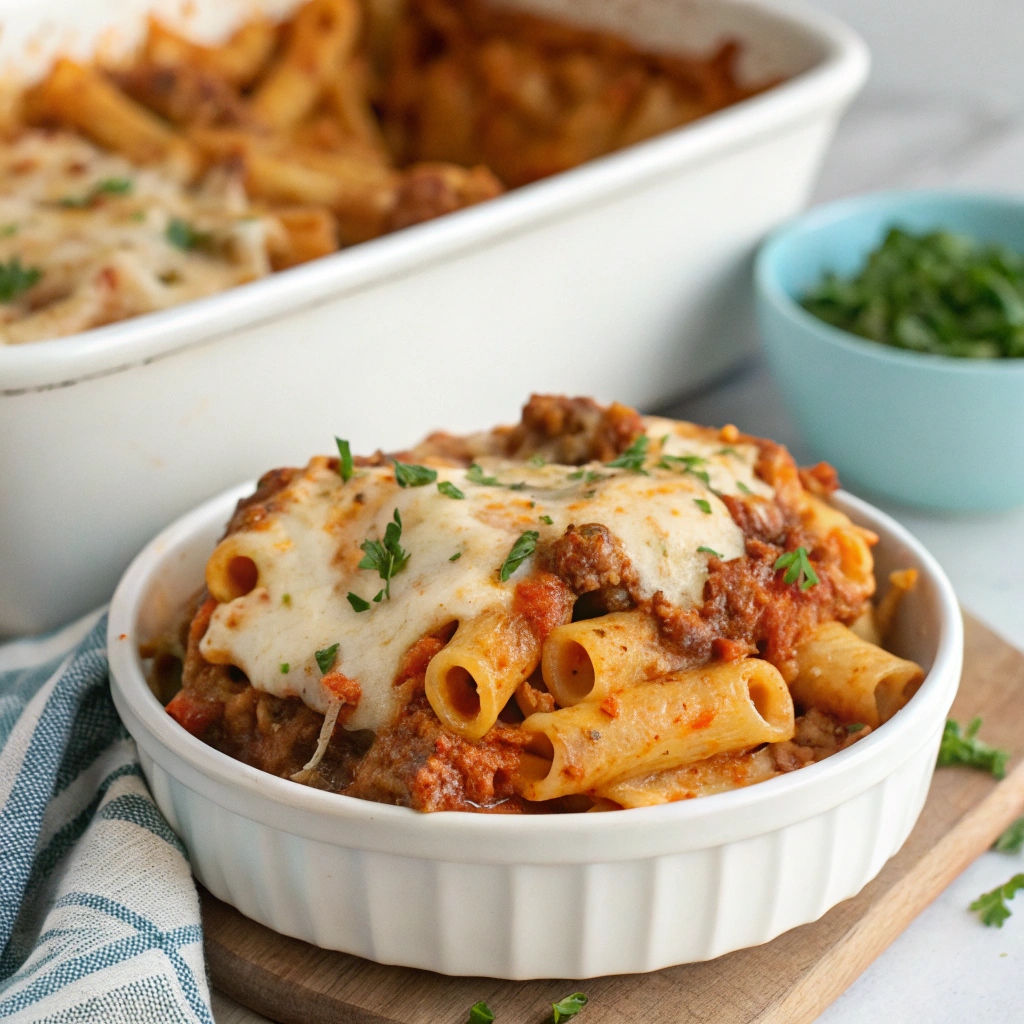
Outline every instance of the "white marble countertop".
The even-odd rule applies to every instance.
[[[1024,857],[988,853],[974,864],[819,1018],[819,1024],[872,1024],[879,1020],[936,1024],[1003,1024],[1024,1019],[1021,1003],[1024,957],[1024,897],[1003,929],[984,928],[966,908],[974,898],[1024,869]],[[814,199],[820,201],[874,189],[910,186],[952,186],[1003,191],[1019,190],[1024,180],[1024,119],[1018,111],[994,103],[941,101],[904,95],[861,100],[841,126]],[[1010,641],[1024,648],[1024,509],[999,515],[955,516],[926,514],[882,503],[882,507],[914,532],[940,561],[954,583],[963,605]],[[800,461],[809,455],[762,364],[756,359],[707,393],[680,402],[667,411],[695,421],[716,424],[732,422],[748,432],[772,437],[788,445]],[[217,1024],[261,1024],[265,1020],[215,992],[214,1007]]]

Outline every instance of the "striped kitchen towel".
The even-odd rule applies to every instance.
[[[142,775],[136,748],[120,722],[110,698],[105,638],[106,616],[96,613],[52,635],[0,645],[0,1020],[62,1024],[155,1024],[213,1022],[203,957],[199,903],[184,849],[155,806]]]

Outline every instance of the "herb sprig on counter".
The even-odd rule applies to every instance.
[[[986,893],[970,904],[970,910],[978,913],[983,924],[1001,928],[1003,924],[1012,914],[1007,905],[1007,901],[1013,898],[1016,893],[1024,888],[1024,874],[1016,874],[1005,883]]]
[[[941,740],[937,763],[938,768],[957,765],[979,769],[988,772],[998,779],[1004,778],[1010,755],[1008,751],[993,747],[976,737],[983,721],[979,716],[972,720],[963,735],[958,722],[951,719],[946,722]]]
[[[972,358],[1024,357],[1024,255],[1008,248],[944,231],[915,234],[894,226],[858,273],[846,278],[830,272],[800,300],[803,307],[826,323],[876,342],[923,353]]]

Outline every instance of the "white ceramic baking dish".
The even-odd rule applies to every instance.
[[[145,684],[137,644],[167,626],[183,599],[201,584],[204,566],[243,487],[206,504],[162,533],[134,561],[115,593],[110,613],[109,646],[114,702],[138,745],[143,768],[158,805],[189,850],[194,873],[210,891],[254,919],[282,933],[375,960],[453,974],[510,978],[577,977],[645,971],[708,958],[761,942],[816,918],[863,887],[906,839],[925,801],[946,716],[959,682],[963,644],[960,614],[952,588],[934,559],[894,520],[847,494],[837,496],[836,505],[882,537],[875,554],[880,578],[893,568],[914,566],[921,582],[900,609],[893,648],[929,670],[924,684],[905,709],[858,744],[816,765],[742,790],[659,807],[607,813],[520,817],[451,812],[426,814],[309,789],[234,761],[185,732],[167,715]]]
[[[0,636],[49,628],[106,599],[129,558],[160,526],[212,494],[271,465],[292,462],[340,433],[358,449],[398,445],[440,424],[456,430],[478,422],[511,419],[528,388],[610,396],[648,408],[710,379],[741,357],[751,342],[749,260],[758,239],[803,205],[836,122],[867,74],[867,53],[857,37],[831,18],[781,0],[532,0],[532,6],[615,29],[657,49],[701,49],[728,34],[745,42],[744,75],[756,81],[778,75],[789,79],[764,94],[673,132],[469,210],[374,241],[203,301],[51,342],[0,348]],[[142,0],[39,0],[31,5],[0,0],[0,66],[25,50],[35,71],[57,47],[83,51],[108,39],[98,30],[117,24],[121,44],[129,43],[147,4]],[[221,6],[200,1],[198,30],[222,30],[246,3],[234,0]]]

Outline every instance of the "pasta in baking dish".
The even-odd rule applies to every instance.
[[[180,634],[148,645],[153,688],[182,727],[231,756],[306,785],[416,809],[518,812],[607,810],[663,803],[745,786],[808,765],[859,740],[899,711],[921,684],[923,671],[881,647],[902,594],[914,586],[913,570],[893,574],[889,593],[876,608],[871,546],[878,539],[827,503],[838,481],[827,464],[799,472],[787,451],[771,441],[654,417],[584,399],[533,396],[519,424],[465,437],[437,433],[407,452],[353,458],[343,440],[337,457],[316,456],[305,468],[272,470],[240,505],[206,566],[206,584]]]

